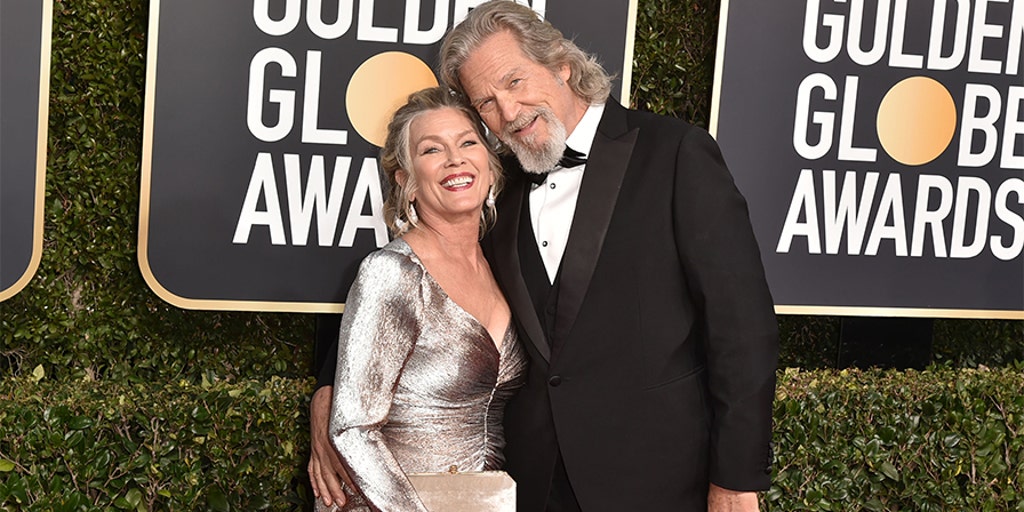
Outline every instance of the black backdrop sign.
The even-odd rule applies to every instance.
[[[410,92],[435,84],[436,48],[449,27],[482,0],[384,1],[254,0],[247,2],[213,2],[206,0],[151,1],[139,246],[140,267],[150,287],[163,299],[182,308],[322,312],[339,311],[362,257],[389,241],[381,216],[382,194],[376,154],[388,116]],[[537,0],[527,3],[587,50],[601,55],[607,68],[629,82],[635,0]]]
[[[803,0],[795,2],[731,0],[723,3],[713,129],[749,205],[773,295],[779,312],[871,315],[1024,318],[1024,15],[1024,0],[919,1],[895,0]]]
[[[49,70],[52,6],[50,0],[5,1],[0,2],[0,119],[0,301],[5,300],[24,288],[35,272],[41,259]]]

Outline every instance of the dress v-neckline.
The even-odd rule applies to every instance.
[[[489,346],[493,348],[498,354],[500,359],[504,354],[504,350],[509,337],[509,333],[513,327],[513,320],[510,313],[508,322],[501,336],[501,345],[499,346],[494,337],[487,327],[477,318],[466,310],[453,299],[433,276],[408,242],[401,238],[397,238],[396,241],[401,241],[405,246],[410,256],[423,271],[424,274],[443,296],[445,300],[459,311],[481,330],[489,342]]]

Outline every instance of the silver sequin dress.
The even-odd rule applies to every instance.
[[[332,440],[349,467],[350,476],[374,508],[389,511],[426,511],[404,473],[447,471],[454,464],[460,472],[498,469],[502,466],[504,442],[502,420],[505,403],[523,382],[527,357],[511,325],[506,330],[499,351],[485,327],[448,297],[403,239],[397,239],[364,260],[349,294],[341,325],[330,430]],[[358,499],[351,501],[343,510],[368,510]]]

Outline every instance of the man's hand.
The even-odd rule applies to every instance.
[[[729,490],[718,486],[714,484],[710,484],[708,496],[708,512],[759,512],[759,507],[757,492],[745,492]]]
[[[311,452],[308,471],[314,495],[319,498],[328,506],[336,504],[340,507],[346,503],[346,498],[341,486],[341,480],[349,481],[348,476],[330,439],[329,430],[330,412],[333,386],[325,386],[317,389],[312,398],[310,408]]]

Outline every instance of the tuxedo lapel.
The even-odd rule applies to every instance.
[[[513,312],[519,320],[526,335],[545,360],[550,360],[550,348],[537,315],[524,279],[522,275],[520,257],[518,249],[519,225],[519,217],[525,197],[526,180],[521,177],[522,171],[510,169],[506,164],[506,174],[509,179],[508,184],[499,201],[499,218],[491,233],[495,255],[492,255],[499,282],[503,284],[506,297]]]
[[[557,316],[555,322],[554,339],[565,340],[571,329],[579,312],[594,272],[637,137],[638,129],[629,130],[626,118],[627,110],[610,99],[607,103],[590,152],[561,266]]]

